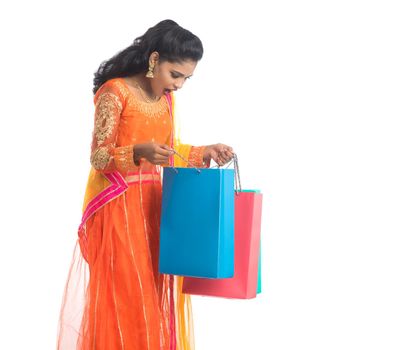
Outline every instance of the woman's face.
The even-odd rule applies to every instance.
[[[189,60],[178,63],[174,63],[166,61],[159,63],[159,60],[154,67],[154,78],[150,79],[150,81],[153,93],[157,96],[161,96],[168,92],[177,90],[183,87],[185,81],[191,77],[195,69],[197,62]]]

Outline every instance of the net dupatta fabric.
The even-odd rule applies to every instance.
[[[183,277],[158,273],[159,232],[161,207],[162,167],[158,166],[150,168],[140,167],[133,172],[122,173],[118,171],[104,172],[91,168],[85,195],[82,218],[63,295],[58,328],[57,350],[84,350],[88,349],[105,350],[127,349],[154,350],[195,350],[191,300],[189,295],[182,293]],[[170,93],[167,97],[172,127],[168,139],[171,146],[181,155],[197,166],[210,166],[202,163],[204,147],[196,147],[180,143],[174,129],[174,97]],[[109,84],[112,88],[103,93],[112,94],[115,86],[122,91],[126,88],[118,78]],[[170,161],[170,166],[185,167],[185,162],[175,155]],[[114,94],[122,99],[129,94],[125,90],[125,95]]]

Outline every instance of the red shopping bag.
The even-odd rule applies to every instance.
[[[235,196],[235,234],[234,243],[235,247],[234,252],[234,277],[230,278],[216,279],[185,277],[183,283],[183,293],[208,296],[243,299],[256,298],[258,287],[258,271],[260,255],[260,240],[261,224],[262,202],[262,194],[258,191],[243,190],[238,192]]]

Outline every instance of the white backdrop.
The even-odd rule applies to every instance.
[[[177,107],[182,126],[183,141],[196,145],[222,142],[233,146],[239,157],[243,187],[261,189],[264,194],[262,237],[263,261],[263,293],[255,300],[242,301],[200,297],[192,297],[197,350],[235,349],[308,350],[399,349],[399,253],[398,83],[399,79],[398,14],[394,1],[309,0],[197,2],[183,1],[39,1],[16,1],[0,5],[1,55],[1,220],[0,253],[1,282],[0,313],[0,349],[54,349],[60,303],[74,244],[89,167],[89,152],[93,120],[92,77],[100,63],[128,45],[148,28],[163,19],[170,18],[198,35],[203,41],[205,53],[192,78],[177,95]]]

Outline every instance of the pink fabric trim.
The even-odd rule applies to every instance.
[[[103,175],[111,182],[111,185],[97,195],[94,199],[90,201],[85,210],[83,214],[81,223],[79,227],[79,231],[80,231],[89,218],[99,209],[107,203],[121,194],[128,188],[128,184],[119,172],[114,172]]]
[[[126,191],[129,185],[136,182],[126,182],[126,181],[119,172],[111,172],[103,175],[111,182],[111,185],[101,192],[94,198],[90,201],[85,210],[82,217],[81,223],[79,227],[79,231],[80,231],[89,218],[98,210],[107,203],[121,194]],[[151,175],[154,173],[146,171],[141,173],[142,175]],[[128,175],[132,175],[141,174],[139,172],[129,172]],[[150,183],[155,182],[152,180],[146,180],[141,183]]]
[[[171,334],[170,343],[170,350],[176,350],[176,341],[175,320],[174,299],[174,275],[170,275],[169,287],[170,291],[170,336]]]
[[[166,98],[168,103],[171,120],[172,129],[171,132],[171,142],[170,146],[173,150],[174,146],[174,131],[173,114],[172,99],[170,93],[166,94]],[[174,157],[171,157],[171,166],[174,166]]]
[[[88,204],[83,214],[81,223],[78,230],[80,238],[86,242],[86,233],[83,229],[86,222],[97,210],[127,190],[129,185],[119,172],[112,172],[104,175],[111,183],[111,185],[101,192],[93,199]],[[170,350],[176,350],[176,339],[175,318],[174,295],[174,276],[170,274],[170,281],[169,285],[170,293],[170,329],[171,335],[170,346]],[[173,150],[174,144],[174,130],[172,106],[172,102],[170,94],[166,94],[167,101],[169,106],[169,110],[172,123],[171,140],[171,147]],[[154,183],[152,179],[147,181],[143,181],[142,183]],[[174,166],[174,158],[171,156],[171,165]],[[153,174],[150,172],[140,173],[142,174]],[[128,175],[139,174],[139,173],[128,173]]]
[[[128,188],[128,184],[119,172],[112,172],[104,175],[112,184],[104,190],[95,197],[87,206],[83,214],[79,230],[80,231],[88,219],[92,215],[99,209],[111,200],[115,198],[124,192]],[[166,94],[166,98],[168,103],[170,116],[172,121],[171,142],[171,147],[173,150],[174,142],[173,140],[174,138],[173,111],[172,110],[172,99],[170,94]],[[171,165],[174,166],[174,160],[172,156]],[[132,172],[128,175],[136,174],[140,174],[137,172]],[[143,174],[153,174],[150,172],[140,173]],[[144,183],[148,181],[142,182]]]
[[[148,171],[146,172],[129,172],[128,171],[127,176],[136,175],[151,175],[155,173],[151,172],[148,172]]]
[[[157,183],[157,182],[161,183],[161,181],[159,180],[145,180],[140,182],[142,183],[140,184],[153,183]],[[138,181],[134,181],[132,182],[128,182],[129,185],[137,184],[141,183]]]
[[[170,350],[176,350],[176,340],[175,319],[174,296],[174,276],[170,275],[169,287],[170,293],[170,336],[171,334],[170,343]],[[169,110],[172,124],[171,139],[171,143],[170,145],[173,150],[174,146],[174,125],[173,120],[172,101],[171,96],[170,94],[166,94],[167,101],[169,106]],[[174,157],[171,157],[171,166],[174,166]]]

